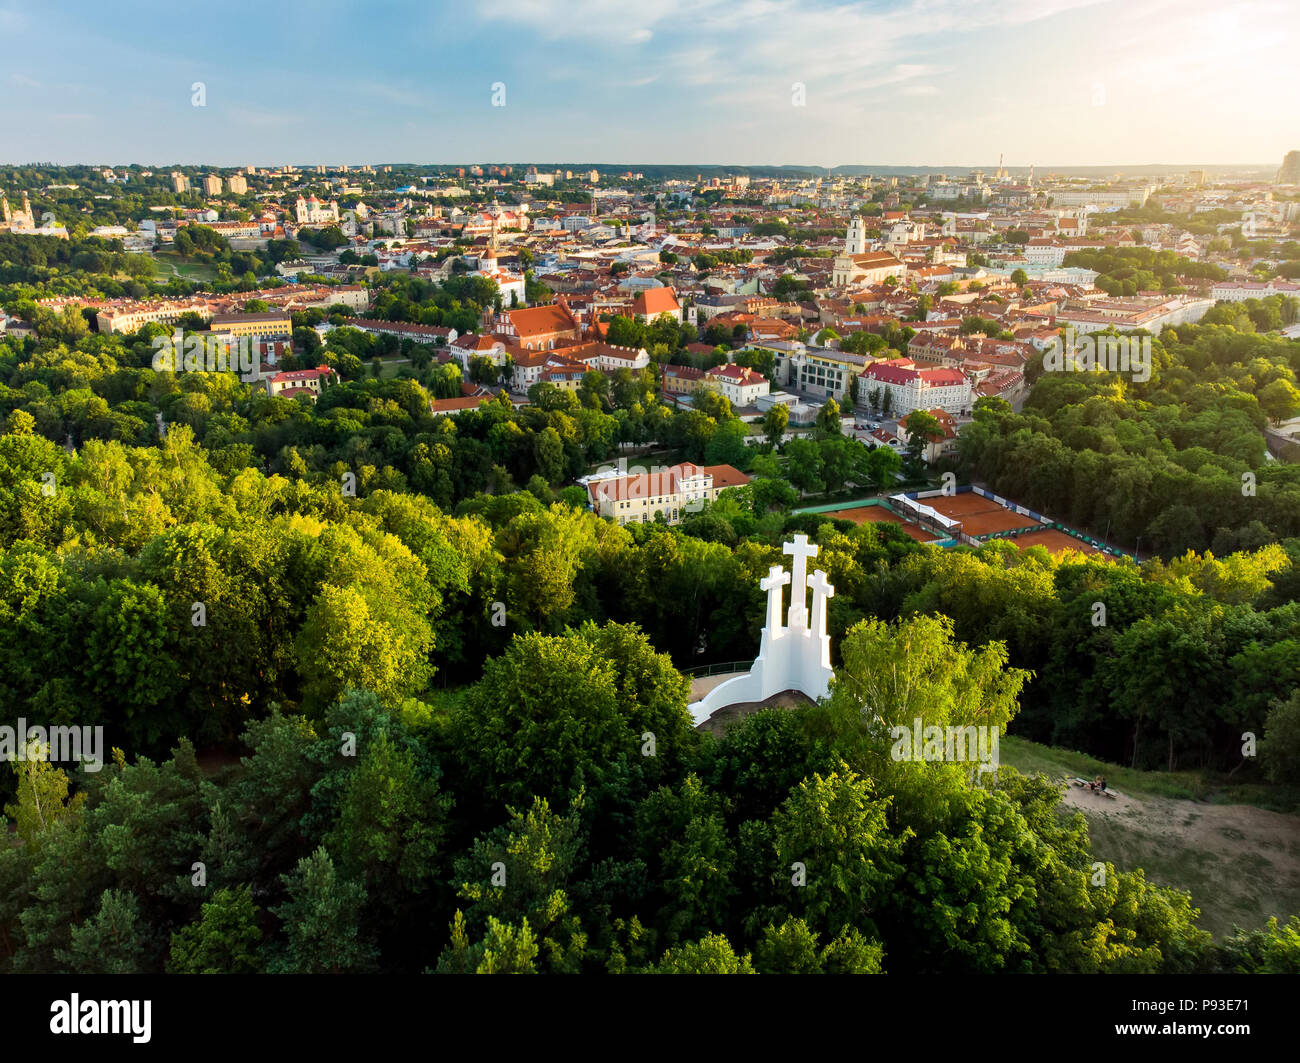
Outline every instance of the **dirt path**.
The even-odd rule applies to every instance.
[[[1271,915],[1283,921],[1300,910],[1300,818],[1245,805],[1221,805],[1166,798],[1123,795],[1110,799],[1075,786],[1067,786],[1063,805],[1083,812],[1088,821],[1096,855],[1127,871],[1141,866],[1153,882],[1188,890],[1202,913],[1201,926],[1219,935],[1230,933],[1234,922],[1249,928],[1262,926]]]

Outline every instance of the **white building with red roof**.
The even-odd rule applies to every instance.
[[[706,502],[713,502],[722,489],[749,483],[750,476],[729,465],[699,466],[689,462],[629,475],[599,476],[588,480],[586,484],[593,511],[620,524],[651,522],[660,515],[670,524],[677,523],[690,513],[703,509]]]
[[[284,371],[276,374],[268,382],[268,391],[272,397],[308,398],[314,403],[324,387],[328,385],[335,373],[329,366],[321,365],[314,369]]]
[[[753,406],[759,398],[768,394],[770,390],[770,384],[766,377],[751,368],[729,364],[710,369],[706,375],[707,382],[713,386],[737,408]]]
[[[382,335],[393,335],[400,339],[409,339],[422,344],[452,343],[458,338],[458,332],[454,329],[442,326],[433,326],[407,322],[387,321],[375,319],[348,317],[343,320],[345,325],[371,334]]]
[[[936,367],[919,368],[911,359],[893,359],[874,362],[867,366],[858,381],[858,402],[867,402],[871,393],[879,388],[890,394],[890,410],[901,418],[916,410],[942,409],[954,414],[968,413],[972,404],[972,384],[965,374],[954,368]]]
[[[506,346],[501,339],[488,335],[468,333],[454,339],[449,346],[449,352],[463,370],[468,371],[472,357],[488,357],[496,366],[504,366],[506,357]]]

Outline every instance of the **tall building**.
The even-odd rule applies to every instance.
[[[1300,184],[1300,151],[1290,151],[1286,155],[1278,172],[1276,182],[1280,184]]]
[[[206,195],[221,195],[223,188],[223,183],[220,177],[211,173],[203,179],[203,190]]]
[[[248,189],[247,182],[245,177],[239,174],[231,176],[228,180],[228,187],[231,194],[241,195],[246,194]]]
[[[170,175],[173,191],[176,193],[185,193],[190,191],[190,182],[188,176],[182,173],[174,172]]]

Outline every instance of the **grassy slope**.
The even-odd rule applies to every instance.
[[[1194,904],[1202,910],[1201,925],[1217,935],[1231,934],[1233,926],[1261,927],[1272,914],[1284,918],[1300,910],[1300,819],[1256,806],[1294,806],[1290,796],[1257,784],[1226,785],[1221,777],[1205,778],[1194,772],[1170,773],[1133,771],[1080,754],[1009,737],[1000,742],[1001,761],[1027,773],[1041,772],[1058,781],[1068,775],[1090,778],[1103,773],[1111,787],[1133,800],[1113,803],[1074,791],[1072,806],[1081,810],[1087,819],[1095,855],[1125,871],[1142,867],[1151,881],[1191,892]]]

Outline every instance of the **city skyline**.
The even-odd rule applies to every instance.
[[[20,2],[0,7],[0,30],[10,47],[10,71],[0,77],[0,96],[15,121],[2,149],[4,163],[92,161],[227,166],[319,159],[360,163],[572,158],[601,166],[654,159],[661,165],[950,167],[989,166],[1002,153],[1009,168],[1132,167],[1174,157],[1190,165],[1268,166],[1293,147],[1298,132],[1275,119],[1269,100],[1296,98],[1300,75],[1285,54],[1300,12],[1276,0],[1234,5],[1164,0],[1022,0],[993,6],[941,0],[844,4],[751,0],[731,4],[659,0],[632,8],[599,0],[486,0],[470,10],[400,4],[357,17],[341,5],[289,6],[284,30],[268,36],[251,4],[236,4],[204,16],[201,56],[184,33],[165,51],[152,28],[174,12],[149,0],[106,8],[71,5],[51,9]],[[56,42],[79,59],[65,70],[23,41]]]

